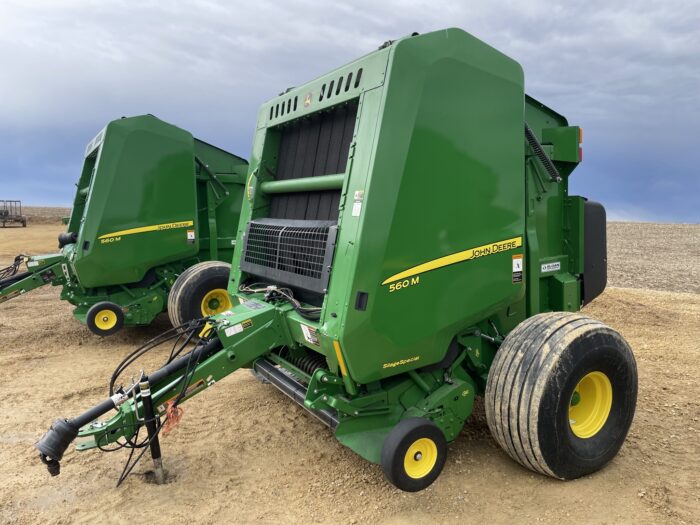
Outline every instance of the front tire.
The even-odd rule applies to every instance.
[[[443,469],[446,459],[447,444],[443,432],[432,422],[424,418],[415,417],[402,420],[392,429],[386,438],[382,449],[381,464],[387,480],[402,491],[413,492],[423,490],[435,481]]]
[[[485,396],[486,418],[492,434],[501,447],[515,460],[528,469],[564,480],[577,478],[599,470],[615,456],[624,442],[634,416],[637,394],[637,369],[632,351],[620,334],[603,324],[578,313],[555,312],[536,315],[517,326],[506,338],[499,350],[489,372]]]
[[[93,304],[88,310],[86,314],[86,324],[90,331],[97,335],[104,337],[112,335],[120,330],[124,324],[124,315],[122,310],[117,304],[107,301],[104,301]]]
[[[168,314],[171,322],[175,327],[180,326],[192,320],[220,313],[233,307],[227,289],[231,265],[226,263],[218,261],[208,261],[193,265],[185,270],[176,280],[169,293],[168,300]]]

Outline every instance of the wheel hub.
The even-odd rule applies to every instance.
[[[404,468],[407,475],[412,478],[417,479],[423,478],[431,472],[436,465],[438,454],[437,445],[432,439],[426,438],[420,438],[413,443],[408,449],[404,458]]]
[[[233,307],[228,294],[228,292],[224,289],[220,288],[209,291],[203,298],[200,306],[202,315],[205,316],[215,315]]]
[[[116,313],[107,309],[105,309],[98,312],[95,317],[95,326],[99,329],[105,331],[112,329],[117,323],[117,317]]]
[[[569,409],[569,423],[572,431],[578,438],[587,439],[593,437],[601,430],[608,418],[612,405],[613,394],[611,382],[607,376],[598,370],[587,374],[578,382],[571,397]]]

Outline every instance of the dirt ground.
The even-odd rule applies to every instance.
[[[60,477],[50,478],[32,446],[56,417],[76,415],[103,398],[111,370],[135,346],[170,326],[164,318],[149,328],[125,330],[111,338],[99,339],[71,317],[71,305],[58,300],[58,289],[41,289],[0,305],[0,473],[0,523],[122,523],[145,520],[149,523],[463,523],[509,524],[514,523],[700,523],[700,351],[699,226],[612,223],[609,229],[610,288],[584,311],[621,331],[636,353],[640,379],[638,407],[630,434],[618,457],[604,470],[574,482],[555,481],[522,469],[499,450],[489,434],[482,409],[478,408],[459,438],[449,446],[448,461],[439,480],[422,493],[404,494],[385,482],[379,466],[369,464],[335,441],[332,433],[268,385],[259,384],[245,371],[237,372],[187,403],[182,423],[161,442],[171,482],[159,487],[148,482],[149,461],[143,461],[121,488],[114,488],[126,453],[67,452]],[[27,229],[0,230],[0,266],[6,265],[17,252],[53,252],[61,224],[30,225]],[[164,358],[162,352],[145,363],[146,369]]]

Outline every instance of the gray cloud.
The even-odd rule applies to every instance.
[[[451,26],[461,27],[519,61],[525,68],[527,91],[585,128],[585,160],[572,179],[574,189],[602,200],[618,215],[652,219],[697,221],[698,172],[694,158],[700,114],[700,9],[696,1],[562,2],[558,5],[544,1],[483,3],[397,1],[340,3],[305,0],[241,2],[114,2],[45,0],[32,2],[6,1],[0,6],[0,62],[3,74],[0,84],[0,156],[14,173],[25,174],[20,185],[3,179],[3,185],[30,202],[70,202],[83,146],[105,122],[123,115],[153,113],[216,144],[247,156],[258,106],[288,86],[297,85],[376,48],[382,41],[415,31],[424,32]]]

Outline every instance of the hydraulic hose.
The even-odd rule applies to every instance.
[[[13,263],[7,267],[3,268],[0,268],[0,287],[2,287],[11,284],[10,280],[14,282],[30,274],[32,272],[24,272],[18,276],[17,273],[21,264],[24,260],[28,258],[25,254],[20,254],[15,257]]]
[[[34,446],[39,451],[41,461],[46,465],[49,472],[52,476],[60,475],[60,461],[69,445],[77,436],[80,428],[101,417],[127,400],[128,396],[122,393],[116,393],[92,408],[72,419],[60,419],[55,421],[41,439]],[[155,385],[181,370],[187,368],[190,363],[197,363],[207,358],[222,348],[222,343],[218,338],[214,338],[204,343],[199,345],[190,352],[170,362],[150,375],[148,379],[151,385]],[[139,392],[139,386],[135,384],[131,396]]]

